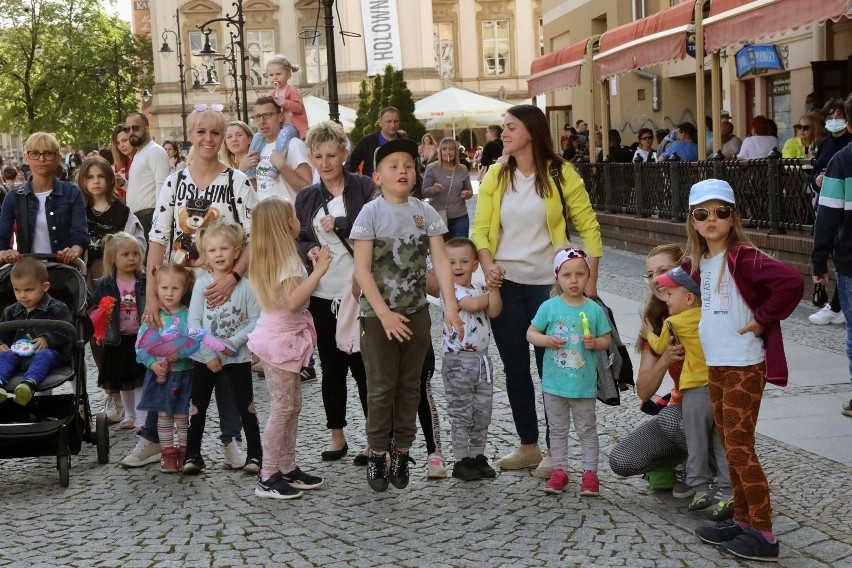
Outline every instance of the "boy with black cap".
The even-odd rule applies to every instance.
[[[431,252],[433,266],[445,301],[445,323],[461,339],[465,333],[455,298],[452,274],[443,241],[446,225],[431,206],[409,195],[416,181],[418,145],[410,139],[395,139],[387,142],[375,150],[373,180],[381,189],[381,196],[364,206],[354,223],[350,235],[354,243],[355,278],[362,290],[361,306],[362,328],[361,351],[367,373],[368,408],[366,429],[370,451],[367,476],[370,487],[375,491],[386,491],[389,482],[399,489],[406,487],[409,481],[408,464],[414,462],[408,452],[416,433],[416,416],[420,395],[420,375],[431,340],[431,324],[426,297],[426,256]],[[386,465],[385,451],[391,446],[390,469]]]
[[[713,506],[711,513],[713,520],[724,520],[733,515],[730,476],[726,452],[715,426],[708,385],[709,373],[701,343],[698,329],[701,316],[701,300],[700,285],[681,267],[676,267],[655,279],[657,284],[667,289],[667,304],[670,315],[665,321],[660,336],[655,334],[649,320],[645,320],[640,333],[647,341],[652,350],[659,354],[663,353],[671,341],[682,344],[686,350],[679,386],[682,395],[683,429],[687,443],[686,482],[694,491],[694,497],[689,506],[689,511],[698,511]],[[717,473],[716,482],[712,490],[710,486],[714,479],[711,467],[711,452]]]

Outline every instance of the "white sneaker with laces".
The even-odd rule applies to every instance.
[[[245,467],[247,457],[236,440],[233,440],[224,446],[224,464],[226,468],[235,469],[241,469]]]
[[[835,312],[831,310],[830,304],[826,304],[825,306],[808,318],[810,322],[818,325],[841,324],[845,324],[846,320],[843,312]]]
[[[160,463],[161,453],[159,444],[147,440],[139,436],[136,445],[129,455],[128,455],[119,462],[119,465],[126,468],[135,468],[154,463]]]
[[[111,423],[117,423],[122,421],[124,413],[123,405],[121,404],[120,395],[117,393],[107,395],[103,411],[107,416],[107,420]]]
[[[447,477],[447,470],[446,470],[444,457],[438,453],[433,453],[428,456],[427,477],[429,479],[442,479]]]

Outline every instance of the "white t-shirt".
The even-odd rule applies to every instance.
[[[332,262],[327,272],[321,279],[315,291],[312,295],[321,298],[330,300],[341,298],[344,285],[348,276],[354,272],[354,261],[351,255],[340,240],[335,232],[325,232],[320,223],[321,219],[326,216],[324,209],[320,207],[312,222],[314,231],[320,244],[328,244],[332,257]],[[346,213],[342,194],[334,198],[327,203],[329,214],[335,217],[345,217]]]
[[[283,199],[288,199],[295,204],[297,192],[303,188],[293,188],[288,184],[280,173],[275,177],[269,177],[268,172],[272,166],[270,158],[272,153],[275,149],[275,141],[265,145],[261,152],[256,174],[258,202],[274,195]],[[286,159],[287,166],[294,170],[302,164],[309,164],[307,149],[304,143],[299,138],[294,138],[289,142]],[[303,187],[307,187],[307,182]]]
[[[702,312],[699,327],[699,334],[707,365],[712,366],[745,366],[757,364],[765,360],[765,356],[762,340],[751,332],[741,335],[737,332],[753,318],[753,314],[741,296],[726,264],[726,252],[722,252],[708,259],[702,258],[700,262]],[[720,273],[724,271],[720,280]]]
[[[140,149],[133,158],[128,175],[126,202],[132,213],[136,213],[142,210],[154,208],[158,192],[169,174],[170,166],[168,156],[165,150],[157,143],[151,141]]]
[[[462,351],[483,353],[487,352],[491,336],[490,321],[484,310],[471,312],[459,309],[459,316],[464,326],[464,338],[462,342],[444,326],[441,350],[445,353],[453,353]],[[454,283],[454,288],[456,300],[460,301],[466,297],[477,296],[488,293],[486,286],[480,283],[472,283],[470,288]],[[442,312],[445,308],[443,298],[441,298]]]
[[[517,170],[514,175],[515,192],[509,187],[504,191],[501,202],[500,231],[494,261],[506,269],[506,279],[520,284],[539,285],[553,284],[554,278],[551,266],[554,250],[551,240],[546,218],[545,201],[536,193],[535,182],[535,174],[525,178]]]
[[[35,227],[32,237],[32,253],[37,254],[50,254],[53,252],[51,247],[49,230],[46,213],[46,200],[53,191],[45,191],[47,192],[33,193],[38,200],[38,210],[36,218]]]

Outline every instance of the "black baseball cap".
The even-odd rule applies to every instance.
[[[418,146],[416,142],[407,138],[398,138],[389,141],[377,148],[374,154],[374,171],[378,168],[378,164],[386,157],[391,154],[399,152],[410,154],[416,163],[418,156]]]

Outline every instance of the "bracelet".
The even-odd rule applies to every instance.
[[[228,273],[231,275],[235,278],[236,283],[238,283],[241,281],[242,277],[237,271],[233,270],[232,270]]]

